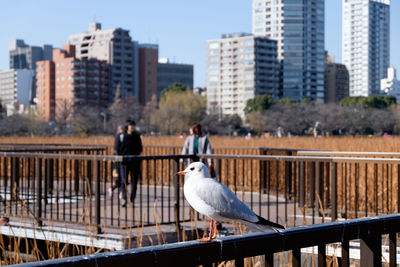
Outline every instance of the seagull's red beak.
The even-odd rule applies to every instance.
[[[180,171],[176,173],[179,175],[185,175],[187,173],[184,171]]]

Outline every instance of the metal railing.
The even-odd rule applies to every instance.
[[[208,243],[193,241],[112,252],[30,263],[19,265],[28,267],[41,266],[71,266],[75,265],[84,266],[108,266],[112,265],[125,266],[210,266],[214,263],[234,260],[236,266],[244,266],[245,258],[259,256],[260,266],[274,266],[274,252],[277,257],[278,252],[287,251],[291,252],[289,259],[290,265],[294,267],[302,265],[301,259],[302,249],[316,246],[318,266],[327,266],[327,246],[333,244],[341,248],[337,256],[341,266],[346,267],[350,266],[350,240],[360,240],[360,258],[359,265],[365,267],[382,266],[382,262],[387,262],[389,266],[396,266],[396,235],[400,230],[400,215],[387,215],[385,216],[350,220],[343,222],[325,223],[325,224],[291,228],[279,233],[253,234],[238,236],[223,237]],[[383,243],[382,235],[389,235],[386,244],[389,248],[388,258],[383,259],[382,249]]]
[[[98,232],[108,228],[128,228],[137,226],[176,223],[179,230],[181,222],[197,219],[182,195],[183,177],[177,177],[176,172],[183,167],[180,159],[193,157],[189,155],[133,156],[133,160],[140,160],[142,168],[140,185],[134,202],[129,203],[127,207],[121,207],[118,189],[110,196],[108,190],[113,182],[111,171],[114,163],[123,161],[122,156],[104,156],[71,154],[23,153],[0,152],[0,203],[3,215],[33,218],[40,224],[44,221],[56,221],[88,226]],[[300,225],[332,221],[341,218],[355,218],[395,213],[400,211],[400,159],[390,158],[366,158],[258,155],[214,155],[201,155],[201,158],[212,158],[216,168],[216,178],[229,187],[258,214],[268,219],[290,227]]]

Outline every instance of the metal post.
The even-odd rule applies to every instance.
[[[95,184],[95,215],[96,229],[96,233],[99,234],[101,233],[101,217],[100,210],[101,212],[100,199],[101,194],[100,187],[100,162],[101,161],[97,160],[93,163],[95,164],[94,170]]]
[[[397,260],[396,253],[397,255],[396,248],[397,244],[396,232],[395,234],[394,232],[389,234],[389,257],[390,261],[389,266],[392,267],[396,267],[397,265]]]
[[[299,171],[299,205],[300,207],[304,207],[305,203],[305,172],[304,167],[305,169],[305,164],[304,162],[300,162],[299,165],[300,170]]]
[[[322,245],[318,245],[318,267],[324,267],[328,266],[326,264],[326,245],[324,244]]]
[[[367,267],[383,266],[382,265],[381,259],[382,255],[381,244],[382,240],[381,239],[381,235],[376,233],[372,231],[368,231],[370,232],[361,237],[360,242],[360,266]]]
[[[331,182],[331,217],[332,221],[335,221],[337,218],[337,163],[331,162],[331,172],[330,170],[331,176],[330,174]]]
[[[42,213],[42,160],[41,158],[37,158],[36,161],[36,209],[35,216],[40,227],[41,225],[42,227],[42,219],[41,221]]]
[[[341,255],[342,253],[341,262],[341,267],[348,267],[350,266],[349,249],[349,242],[350,241],[346,240],[341,243]]]
[[[300,267],[301,265],[301,249],[299,248],[295,249],[293,249],[292,252],[292,267]]]
[[[180,178],[178,174],[177,175],[179,163],[177,158],[173,162],[172,171],[173,169],[174,181],[174,205],[175,219],[177,235],[177,240],[179,243],[180,239],[180,228],[181,230],[180,223]]]

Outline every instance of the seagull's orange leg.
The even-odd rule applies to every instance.
[[[217,223],[219,222],[215,221],[214,222],[214,226],[213,224],[214,230],[213,234],[211,238],[211,239],[215,239],[217,236],[218,231],[217,230]]]
[[[211,236],[213,236],[213,225],[214,221],[212,218],[210,222],[210,227],[209,236],[204,238],[199,239],[200,242],[209,242],[213,239],[214,239],[216,238]]]

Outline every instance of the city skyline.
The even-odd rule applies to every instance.
[[[132,39],[141,43],[151,43],[159,45],[159,58],[167,57],[173,62],[189,64],[194,64],[194,86],[206,86],[207,40],[218,39],[223,34],[241,32],[252,33],[252,0],[221,0],[214,2],[207,0],[199,2],[189,2],[181,0],[175,0],[166,2],[161,0],[136,2],[124,1],[91,1],[80,2],[73,0],[61,10],[57,2],[46,0],[42,0],[35,2],[24,0],[16,6],[14,1],[3,1],[1,21],[4,25],[0,39],[0,70],[7,70],[9,66],[9,42],[14,39],[22,39],[29,45],[38,46],[49,44],[59,48],[68,41],[69,35],[88,31],[87,25],[94,21],[102,23],[103,29],[120,28],[129,30]],[[341,53],[341,11],[342,0],[326,0],[325,5],[325,50],[334,55],[336,62],[342,62]],[[395,34],[396,25],[400,25],[400,17],[391,15],[390,65],[400,70],[400,51],[396,51],[400,43],[400,36]],[[396,14],[400,9],[400,1],[391,1],[391,14]]]

